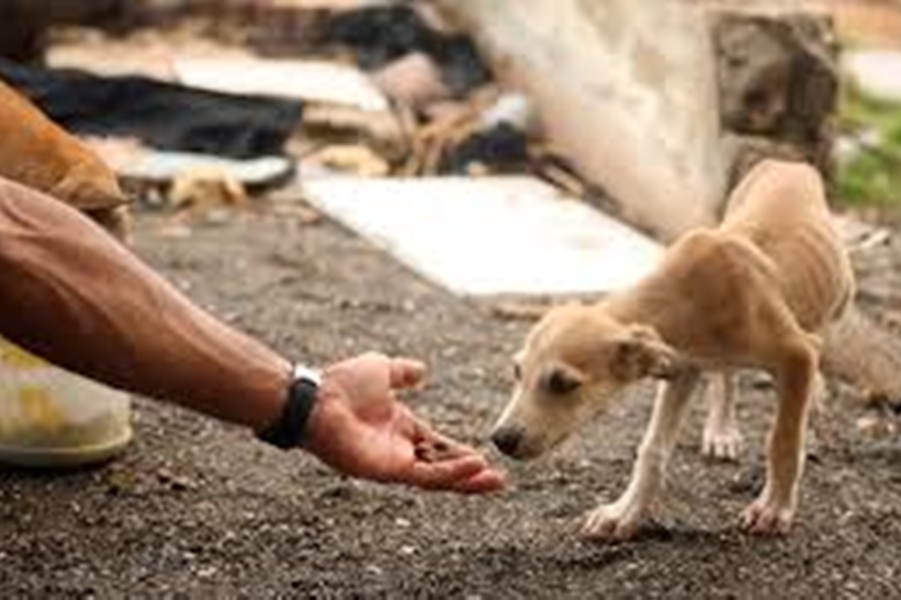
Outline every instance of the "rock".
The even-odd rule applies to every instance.
[[[893,419],[887,415],[872,412],[857,419],[856,424],[858,431],[863,435],[872,439],[887,439],[897,434],[897,427]]]
[[[174,491],[180,491],[193,490],[197,488],[197,485],[190,479],[186,476],[177,474],[162,466],[156,473],[159,482],[169,487]]]
[[[284,203],[275,204],[273,208],[273,213],[277,215],[295,219],[302,225],[307,226],[317,225],[322,222],[322,213],[305,205],[294,203]]]
[[[733,157],[729,174],[730,183],[735,184],[760,158],[769,157],[807,160],[817,166],[828,179],[832,174],[832,148],[835,135],[834,117],[838,100],[839,83],[837,59],[838,51],[831,19],[826,14],[788,13],[760,15],[715,10],[712,14],[712,32],[717,60],[721,122],[732,146]]]
[[[667,240],[689,228],[717,221],[729,189],[763,156],[809,160],[830,180],[833,171],[831,153],[835,131],[834,116],[838,95],[837,50],[832,21],[826,14],[773,12],[755,15],[746,7],[706,6],[699,16],[697,3],[602,1],[591,3],[570,0],[552,3],[530,0],[514,4],[487,0],[435,0],[471,33],[503,83],[528,95],[551,149],[563,156],[590,186],[602,189],[613,198],[623,218]]]

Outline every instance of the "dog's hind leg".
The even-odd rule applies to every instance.
[[[676,443],[680,426],[683,420],[689,400],[700,377],[700,372],[694,368],[686,368],[671,380],[661,384],[654,406],[651,420],[639,449],[631,480],[625,492],[614,503],[601,505],[589,514],[582,533],[587,538],[601,540],[624,540],[633,537],[647,517],[653,501],[662,486],[668,460]]]
[[[809,409],[817,370],[818,349],[812,337],[797,329],[794,334],[786,338],[779,348],[774,373],[779,397],[776,417],[769,436],[767,478],[765,486],[759,497],[746,509],[743,519],[744,527],[752,533],[768,535],[788,533],[797,505],[799,485],[805,456],[805,435]]]
[[[737,372],[730,370],[726,370],[716,374],[708,381],[705,394],[708,408],[708,413],[703,432],[702,454],[715,459],[733,461],[737,460],[743,441],[738,425],[736,415],[737,383]]]

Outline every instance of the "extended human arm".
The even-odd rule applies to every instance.
[[[66,368],[114,386],[148,396],[168,399],[209,415],[260,430],[274,422],[284,409],[291,373],[290,362],[262,344],[228,326],[201,309],[91,221],[61,202],[0,178],[0,334],[36,354]],[[501,488],[504,480],[473,450],[439,436],[395,398],[394,391],[415,384],[423,375],[422,365],[371,354],[335,364],[325,370],[319,396],[308,422],[304,447],[335,468],[350,475],[429,488],[476,492]],[[419,454],[423,448],[439,449],[438,458]]]

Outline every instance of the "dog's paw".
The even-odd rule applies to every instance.
[[[743,438],[740,432],[736,426],[726,426],[722,427],[705,427],[703,435],[702,451],[703,455],[713,459],[727,461],[737,461],[743,445]]]
[[[588,513],[581,532],[583,538],[594,541],[624,541],[634,538],[645,519],[645,509],[633,503],[625,503],[617,502],[612,504],[602,505]]]
[[[776,502],[762,495],[744,510],[742,517],[742,526],[744,530],[754,535],[769,536],[786,536],[790,531],[794,515],[794,508],[788,504]]]

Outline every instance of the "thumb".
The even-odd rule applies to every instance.
[[[390,374],[390,385],[392,389],[401,389],[413,387],[417,385],[424,379],[426,371],[426,366],[421,362],[416,360],[404,358],[392,358],[389,366]]]

